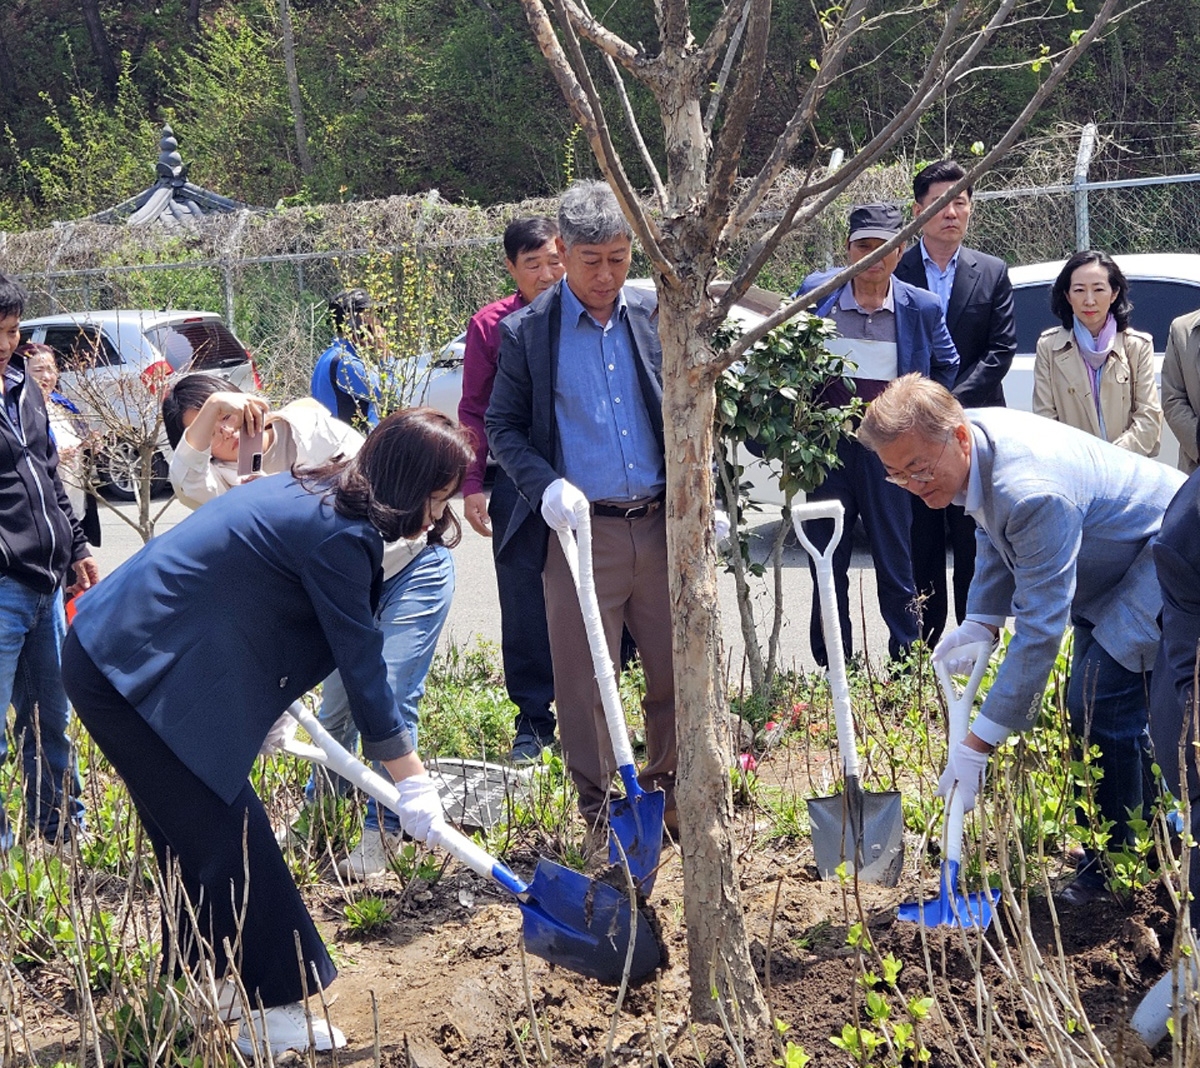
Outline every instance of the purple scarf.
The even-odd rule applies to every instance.
[[[1117,328],[1114,316],[1110,312],[1098,336],[1093,337],[1089,329],[1075,317],[1073,333],[1076,346],[1085,365],[1100,426],[1100,437],[1107,440],[1107,435],[1101,408],[1100,389],[1100,382],[1104,365],[1113,349]]]

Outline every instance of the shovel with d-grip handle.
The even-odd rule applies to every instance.
[[[576,531],[558,530],[560,543],[576,588],[608,731],[618,771],[626,791],[625,797],[609,801],[608,821],[611,833],[620,844],[631,874],[643,896],[650,894],[658,869],[662,843],[665,796],[662,790],[645,791],[639,783],[615,674],[600,613],[593,572],[590,508],[583,504],[575,511]],[[615,842],[610,842],[610,863],[620,863],[620,853]]]
[[[833,878],[843,862],[863,881],[894,887],[903,867],[903,817],[899,792],[865,793],[859,780],[859,766],[832,564],[834,552],[843,535],[844,509],[840,501],[828,500],[793,505],[791,512],[796,536],[814,562],[828,665],[828,672],[844,779],[842,795],[807,800],[815,860],[821,878]],[[820,519],[833,520],[834,531],[824,553],[818,551],[803,529],[803,522]]]
[[[662,961],[661,949],[648,918],[635,908],[632,924],[630,895],[541,857],[530,884],[523,883],[509,868],[444,822],[432,830],[428,844],[442,848],[481,876],[492,879],[514,895],[521,910],[526,949],[549,962],[614,985],[621,981],[626,967],[631,937],[634,941],[629,977],[636,981],[652,973]],[[285,751],[325,766],[399,814],[400,796],[396,786],[346,751],[298,701],[287,710],[312,737],[313,746],[290,739],[284,746]]]
[[[956,785],[946,803],[943,830],[943,857],[938,895],[925,902],[912,902],[899,905],[898,918],[903,921],[920,923],[928,927],[943,926],[987,929],[1000,897],[999,888],[963,895],[958,889],[963,840],[964,806]],[[949,671],[943,663],[935,663],[935,669],[947,701],[949,714],[948,751],[952,754],[967,734],[974,697],[987,668],[992,646],[984,642],[977,645],[974,666],[965,689],[958,695]]]

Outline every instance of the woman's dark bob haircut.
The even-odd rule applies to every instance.
[[[432,407],[417,407],[396,412],[381,421],[368,435],[359,453],[348,461],[336,460],[318,467],[293,471],[311,490],[331,492],[336,510],[346,517],[368,519],[386,541],[417,537],[425,527],[427,502],[438,490],[456,493],[475,454],[469,432],[451,418]],[[461,531],[453,511],[447,508],[430,533],[430,541],[452,546],[458,543]]]
[[[1129,298],[1129,288],[1127,280],[1111,256],[1101,251],[1089,250],[1075,253],[1065,264],[1052,287],[1050,301],[1051,310],[1068,332],[1074,327],[1074,313],[1067,297],[1074,271],[1079,268],[1093,263],[1101,266],[1107,273],[1110,286],[1114,292],[1114,299],[1110,309],[1119,331],[1128,329],[1133,306]]]

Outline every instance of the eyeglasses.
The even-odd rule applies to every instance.
[[[934,481],[936,477],[935,473],[944,455],[949,443],[950,437],[947,438],[937,459],[932,464],[920,471],[885,475],[885,481],[897,486],[904,487],[908,485],[910,481],[920,483],[928,483]]]

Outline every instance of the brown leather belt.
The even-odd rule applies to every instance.
[[[619,518],[629,520],[643,517],[653,513],[659,509],[664,502],[665,494],[660,494],[657,498],[642,503],[629,505],[598,502],[592,503],[591,508],[592,514],[598,517],[613,518]]]

